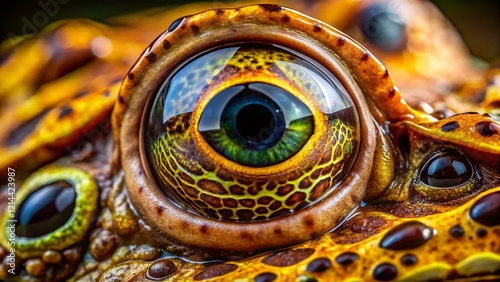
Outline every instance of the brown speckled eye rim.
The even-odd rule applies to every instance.
[[[383,100],[397,106],[401,117],[394,116],[390,119],[404,119],[412,113],[402,105],[399,94],[385,68],[361,46],[333,28],[293,11],[276,6],[271,9],[267,6],[259,5],[236,9],[214,10],[184,18],[177,28],[160,36],[145,52],[124,80],[118,101],[113,112],[113,121],[116,145],[115,163],[122,163],[129,194],[132,203],[152,227],[185,244],[215,249],[240,251],[279,247],[303,242],[326,232],[337,224],[361,201],[370,173],[375,146],[368,146],[375,138],[375,130],[370,112],[359,89],[377,105]],[[141,157],[145,155],[141,137],[142,117],[136,113],[144,113],[149,95],[154,93],[170,72],[183,61],[209,48],[233,42],[243,42],[249,40],[277,44],[303,53],[313,58],[338,77],[351,94],[359,114],[362,139],[358,156],[350,174],[338,188],[313,206],[295,213],[291,216],[255,223],[236,223],[211,219],[192,214],[171,203],[147,175],[147,165]],[[151,60],[151,53],[155,53],[155,60]],[[356,73],[354,79],[349,73]],[[379,98],[382,92],[386,97]]]

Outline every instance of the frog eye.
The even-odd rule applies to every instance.
[[[344,88],[333,76],[329,77],[300,55],[275,46],[245,44],[217,49],[192,60],[168,77],[156,96],[145,132],[147,140],[146,149],[152,170],[165,193],[179,204],[201,214],[218,218],[240,220],[255,220],[284,215],[304,207],[319,199],[346,176],[355,158],[359,141],[359,128],[357,114],[352,101]],[[320,177],[320,169],[330,173]]]
[[[404,22],[391,6],[381,3],[371,4],[361,10],[358,19],[358,26],[362,33],[365,40],[382,50],[387,51],[392,51],[394,52],[402,50],[405,46],[407,41],[406,26]]]
[[[430,200],[437,201],[449,201],[469,194],[475,186],[475,171],[472,165],[466,157],[457,151],[448,149],[443,149],[431,155],[424,163],[420,171],[419,182],[415,187],[417,192]]]
[[[255,250],[280,247],[306,241],[330,230],[359,204],[365,192],[375,151],[376,129],[364,95],[388,93],[383,102],[401,99],[386,69],[358,44],[334,29],[305,16],[275,5],[256,5],[239,8],[208,11],[178,20],[149,46],[125,78],[113,114],[117,163],[121,163],[127,191],[134,208],[149,225],[165,234],[165,242],[172,240],[192,246],[232,251]]]
[[[41,169],[29,177],[18,190],[15,208],[8,207],[2,219],[3,232],[0,238],[3,246],[9,246],[14,235],[15,239],[16,252],[23,258],[40,255],[47,250],[61,251],[84,239],[97,208],[98,189],[92,177],[83,171],[72,168],[51,166]]]

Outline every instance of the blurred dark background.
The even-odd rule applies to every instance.
[[[50,23],[62,19],[84,17],[99,21],[103,21],[112,16],[148,8],[200,1],[172,0],[148,0],[130,1],[108,0],[0,0],[0,39],[4,40],[13,34],[22,35],[27,21],[38,24],[33,26],[37,29]],[[453,23],[460,32],[473,55],[490,62],[500,60],[500,1],[494,0],[432,0]],[[45,17],[39,13],[43,10],[40,3],[55,2],[59,4],[58,11],[51,14],[45,13]],[[218,3],[230,3],[236,1],[226,0],[219,0]],[[47,21],[47,24],[42,24]]]

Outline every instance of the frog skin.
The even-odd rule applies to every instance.
[[[455,279],[497,279],[500,266],[499,198],[500,126],[489,114],[466,113],[438,118],[407,106],[387,69],[368,50],[339,31],[319,21],[275,5],[260,5],[231,9],[218,9],[178,19],[150,45],[129,71],[140,44],[114,34],[108,27],[84,21],[56,27],[58,37],[80,26],[81,39],[99,37],[97,54],[106,53],[107,39],[127,52],[83,66],[63,79],[44,82],[39,93],[10,112],[12,127],[2,128],[2,136],[9,136],[16,147],[2,142],[2,169],[14,168],[18,188],[16,199],[17,212],[26,210],[23,203],[36,203],[36,191],[75,189],[75,203],[52,220],[64,218],[60,226],[35,226],[30,221],[24,235],[16,237],[16,276],[8,275],[9,233],[3,230],[0,238],[3,261],[0,274],[3,280],[38,280],[125,281],[146,280],[271,281],[419,281]],[[221,151],[216,140],[227,140],[217,135],[202,135],[198,129],[213,99],[238,86],[255,87],[260,83],[280,88],[286,97],[311,116],[303,115],[292,127],[308,140],[291,156],[274,153],[279,160],[247,157],[246,150],[233,154]],[[314,86],[306,86],[317,81],[331,81],[321,87],[336,87],[338,97],[315,95]],[[4,189],[2,203],[5,207],[1,229],[8,227],[8,190]],[[183,83],[181,94],[157,95],[160,88],[167,91],[176,83]],[[56,61],[46,73],[48,77],[63,72],[64,64]],[[326,115],[325,105],[345,104],[340,111]],[[159,130],[156,121],[167,113],[170,118]],[[48,41],[39,40],[22,48],[39,48]],[[497,85],[493,83],[484,91],[494,98]],[[184,82],[190,76],[198,77],[202,84]],[[495,107],[489,99],[480,106]],[[124,81],[116,73],[125,70]],[[306,127],[313,120],[314,132]],[[160,98],[173,96],[168,103]],[[262,105],[262,99],[250,105]]]

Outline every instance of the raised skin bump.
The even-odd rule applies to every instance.
[[[333,37],[327,24],[306,18],[275,5],[260,5],[253,9],[215,10],[207,12],[209,17],[188,17],[169,31],[172,35],[162,37],[147,48],[140,60],[141,65],[127,75],[120,66],[106,72],[101,82],[87,83],[96,86],[95,94],[79,90],[89,79],[81,75],[98,70],[98,64],[93,64],[85,71],[77,72],[72,81],[65,76],[43,84],[45,89],[36,95],[43,103],[31,107],[27,119],[47,109],[51,119],[44,119],[33,131],[35,135],[47,128],[51,129],[49,136],[60,136],[50,140],[28,137],[24,140],[40,155],[31,157],[30,153],[19,157],[19,163],[32,161],[33,168],[38,168],[40,163],[53,160],[62,147],[71,146],[73,151],[58,162],[90,171],[100,190],[102,209],[88,239],[90,243],[83,261],[79,259],[80,242],[63,251],[46,250],[41,254],[33,254],[19,261],[29,277],[40,277],[58,281],[70,277],[103,281],[114,279],[125,281],[148,279],[191,280],[195,277],[216,280],[305,280],[328,281],[334,278],[352,280],[394,279],[400,281],[466,278],[471,275],[485,275],[499,271],[498,246],[499,231],[495,215],[499,181],[498,170],[498,124],[488,116],[471,114],[449,117],[439,121],[427,114],[409,108],[392,82],[392,74],[399,71],[397,67],[384,68],[365,50],[354,46],[351,40],[339,33]],[[109,161],[110,138],[105,141],[110,128],[105,125],[86,135],[105,138],[79,144],[82,134],[103,119],[98,115],[81,120],[82,127],[71,130],[57,125],[79,120],[85,111],[84,105],[99,100],[100,96],[111,99],[96,110],[105,116],[116,100],[117,116],[126,107],[132,112],[141,111],[137,98],[126,95],[118,96],[116,75],[126,77],[124,88],[135,87],[145,81],[152,87],[166,78],[161,75],[161,65],[176,65],[162,61],[168,52],[174,52],[186,42],[193,40],[200,44],[187,49],[194,56],[206,46],[195,38],[210,35],[220,40],[231,33],[240,33],[242,41],[249,38],[262,39],[262,32],[255,32],[252,37],[244,36],[245,29],[231,28],[219,33],[211,33],[219,22],[229,25],[245,18],[251,10],[282,33],[287,27],[304,28],[304,38],[329,41],[327,51],[310,44],[277,35],[267,37],[268,42],[300,49],[301,53],[316,54],[315,61],[329,65],[353,95],[364,92],[369,108],[357,105],[365,123],[377,122],[371,145],[377,144],[373,166],[364,175],[369,176],[367,201],[334,231],[290,249],[266,253],[251,252],[240,253],[201,249],[181,244],[173,238],[166,238],[164,230],[148,224],[152,220],[131,204],[135,198],[146,198],[152,195],[151,186],[141,181],[130,194],[121,169],[132,164],[140,167],[143,163],[122,161],[118,156],[125,153],[116,149],[113,161],[113,175],[107,174],[103,168]],[[106,62],[113,66],[124,58],[130,66],[144,47],[140,42],[131,42],[135,33],[152,33],[151,39],[180,15],[192,14],[192,10],[178,14],[182,7],[164,15],[151,14],[116,20],[123,25],[109,33],[100,27],[115,48]],[[432,153],[444,150],[453,151],[469,160],[474,170],[466,188],[449,188],[429,187],[436,195],[430,197],[417,192],[422,166]],[[411,250],[382,249],[378,247],[384,236],[411,221],[417,221],[438,232],[411,245],[411,235],[400,246],[412,246]],[[355,12],[358,4],[342,6],[342,1],[318,1],[307,5],[297,1],[291,4],[304,7],[304,11],[318,11],[324,20],[337,15],[341,18],[350,17],[346,10]],[[299,224],[298,235],[315,236],[321,221],[318,217],[332,211],[325,210],[316,214],[300,212],[295,220]],[[217,228],[201,218],[195,226],[185,216],[176,227],[207,239]],[[481,100],[465,96],[458,98],[469,102],[467,111],[482,111],[495,106],[495,85],[491,84],[481,106],[476,103]],[[153,202],[146,207],[154,218],[166,219],[171,211],[163,202]],[[269,226],[269,236],[273,238],[291,237],[282,223]],[[347,206],[362,200],[361,192],[342,195],[348,205],[334,207],[339,210],[348,210]],[[129,136],[140,136],[139,130],[121,136],[122,146],[138,147],[137,141]],[[331,66],[325,60],[330,52],[338,53],[340,59],[350,63]],[[233,235],[244,242],[255,239],[254,233],[241,229]],[[214,249],[219,244],[230,244],[230,232],[208,244]],[[251,201],[226,201],[229,206],[239,205],[249,209],[255,204]],[[70,93],[59,100],[51,99],[51,89]],[[125,176],[143,177],[148,171],[130,170]],[[209,191],[219,191],[213,182],[199,181]],[[19,277],[6,277],[6,264],[0,264],[0,279]],[[216,176],[230,182],[231,174],[218,172]],[[232,187],[236,196],[244,192],[242,188]],[[22,121],[15,118],[15,125],[5,129],[6,133]],[[178,52],[177,58],[188,58],[189,54]],[[451,102],[445,106],[457,111],[456,104]],[[94,51],[102,55],[107,44]],[[322,175],[323,171],[313,171],[311,177]],[[122,33],[115,30],[136,25]],[[336,214],[326,220],[344,219]],[[115,120],[115,131],[121,124],[122,120]],[[493,209],[483,209],[486,201]],[[362,91],[350,89],[359,84]],[[269,204],[271,196],[260,201]],[[390,214],[416,218],[403,219]],[[403,6],[413,1],[399,1]],[[446,44],[445,52],[454,44]],[[32,170],[24,166],[26,175]],[[218,20],[206,22],[212,16]],[[343,73],[351,66],[350,74]],[[175,37],[186,32],[186,37]],[[371,163],[367,160],[358,166]],[[131,114],[124,119],[134,119]],[[254,194],[258,189],[248,189]],[[191,181],[183,175],[183,181]],[[97,42],[107,41],[101,37]],[[307,181],[298,186],[307,186]]]

